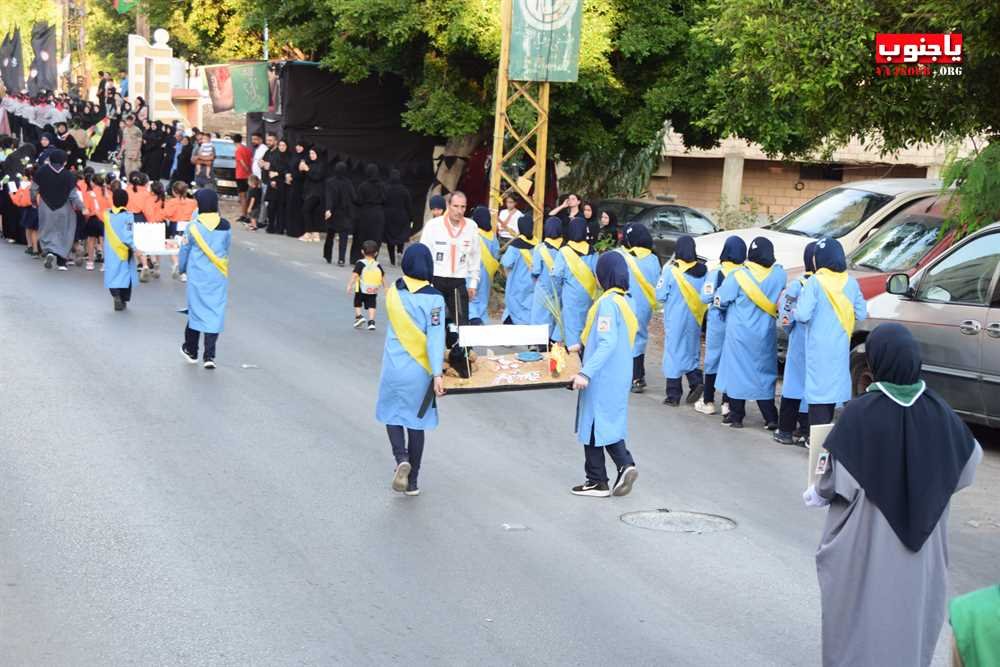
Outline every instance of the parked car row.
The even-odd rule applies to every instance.
[[[598,215],[603,211],[611,213],[623,228],[629,223],[642,223],[650,230],[654,244],[654,249],[662,263],[672,257],[677,240],[680,236],[687,235],[697,237],[718,232],[718,227],[709,217],[690,207],[656,201],[619,199],[605,199],[594,205]]]

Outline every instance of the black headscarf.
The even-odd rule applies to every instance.
[[[492,219],[488,208],[481,205],[475,207],[472,211],[471,216],[473,220],[482,231],[489,232],[492,228]],[[397,181],[398,179],[398,172],[394,172],[397,174]]]
[[[741,264],[745,262],[747,257],[747,245],[741,237],[733,235],[728,237],[725,242],[720,257],[720,261],[729,261],[737,264]]]
[[[430,197],[428,204],[428,208],[431,209],[445,210],[447,206],[445,198],[441,195],[434,195]]]
[[[653,245],[653,240],[650,232],[644,224],[640,223],[634,223],[627,226],[624,235],[625,245],[630,248],[635,247],[647,248],[652,249]]]
[[[65,168],[66,158],[66,152],[55,148],[49,155],[49,163],[42,166],[35,175],[34,180],[38,187],[39,195],[48,207],[53,211],[62,208],[67,202],[71,194],[76,187],[76,176]]]
[[[567,240],[573,242],[579,242],[586,241],[587,235],[587,222],[580,214],[570,220],[567,233]],[[586,255],[590,255],[594,253],[593,245],[589,245]]]
[[[630,284],[630,276],[627,263],[619,252],[609,252],[602,255],[598,260],[595,271],[597,279],[603,289],[607,290],[617,288],[628,291]]]
[[[555,216],[551,216],[545,220],[543,228],[543,239],[556,239],[561,238],[562,226],[562,220]],[[551,244],[547,244],[552,248]]]
[[[519,217],[517,223],[519,234],[529,240],[533,238],[534,226],[531,210]],[[534,245],[518,237],[513,240],[510,245],[519,249],[532,249]]]
[[[846,270],[846,257],[842,246],[837,240],[829,238],[824,238],[816,242],[815,251],[815,265],[817,271],[823,267],[835,272],[842,272]]]
[[[691,236],[684,235],[678,238],[675,249],[675,256],[677,260],[688,262],[694,262],[696,263],[684,272],[696,278],[702,278],[707,272],[705,264],[698,259],[695,242]]]
[[[199,213],[216,213],[219,211],[218,202],[218,196],[215,191],[208,189],[201,189],[196,191],[194,197],[197,203]]]
[[[775,262],[774,251],[772,242],[766,238],[762,237],[757,237],[751,242],[747,257],[747,260],[758,264],[767,268],[771,267]]]
[[[803,259],[805,271],[810,274],[814,273],[816,269],[815,262],[816,242],[814,241],[807,244],[804,250]]]
[[[871,391],[848,403],[825,442],[826,449],[857,481],[888,522],[899,539],[910,551],[917,552],[934,530],[955,491],[962,472],[975,448],[974,439],[968,428],[939,396],[929,388],[924,390],[907,408],[882,391]],[[905,327],[895,322],[878,325],[866,341],[866,355],[876,382],[910,385],[919,382],[921,365],[919,346]]]
[[[431,281],[433,274],[433,258],[428,247],[419,243],[407,245],[401,261],[401,268],[405,276],[419,280]],[[417,292],[423,294],[440,294],[432,286],[426,285]],[[397,289],[408,291],[405,281],[401,278],[396,281]]]

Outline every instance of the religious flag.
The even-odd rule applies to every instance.
[[[113,0],[116,11],[120,14],[126,13],[134,8],[139,4],[139,0]]]
[[[4,39],[5,48],[0,53],[0,74],[8,92],[19,92],[25,88],[21,39],[19,29],[15,29],[13,36]]]
[[[28,86],[29,94],[33,96],[44,90],[52,91],[57,88],[56,35],[55,27],[46,23],[36,23],[33,28],[31,42],[35,56],[30,68],[28,80]]]
[[[267,62],[253,62],[227,65],[206,66],[204,72],[214,112],[233,110],[240,113],[268,111],[270,95]]]

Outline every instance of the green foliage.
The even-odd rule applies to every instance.
[[[713,212],[713,217],[718,227],[722,230],[730,230],[745,229],[757,226],[761,222],[759,204],[751,197],[743,197],[739,206],[733,206],[720,199],[719,208]]]
[[[963,236],[1000,219],[1000,142],[988,145],[972,157],[958,158],[954,155],[948,160],[942,175],[944,192],[953,185],[960,195],[952,198],[949,208],[950,217],[942,228],[942,235],[953,229],[957,229],[959,237]]]
[[[254,25],[245,14],[243,0],[143,0],[143,6],[148,13],[151,29],[162,27],[168,30],[171,35],[170,45],[176,56],[198,65],[217,63],[241,59],[258,59],[262,57],[262,25]]]
[[[86,31],[88,54],[95,66],[94,71],[109,70],[116,72],[127,68],[127,47],[128,35],[134,31],[134,13],[118,14],[111,2],[89,2],[87,8]]]

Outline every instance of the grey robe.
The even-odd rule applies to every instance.
[[[853,476],[831,457],[826,474],[816,482],[816,490],[820,496],[832,500],[816,559],[822,606],[822,646],[824,667],[885,667],[890,666],[925,667],[931,663],[946,611],[948,580],[947,521],[949,509],[945,509],[936,527],[919,552],[913,553],[900,541],[879,509],[870,501]],[[956,492],[972,483],[976,466],[982,459],[982,448],[977,444],[960,477]]]
[[[37,204],[39,220],[39,244],[43,253],[52,253],[63,258],[67,257],[74,243],[77,223],[76,210],[82,210],[82,199],[77,189],[73,189],[66,204],[56,210],[51,210],[38,193],[38,184],[32,184],[31,191],[32,201]]]

